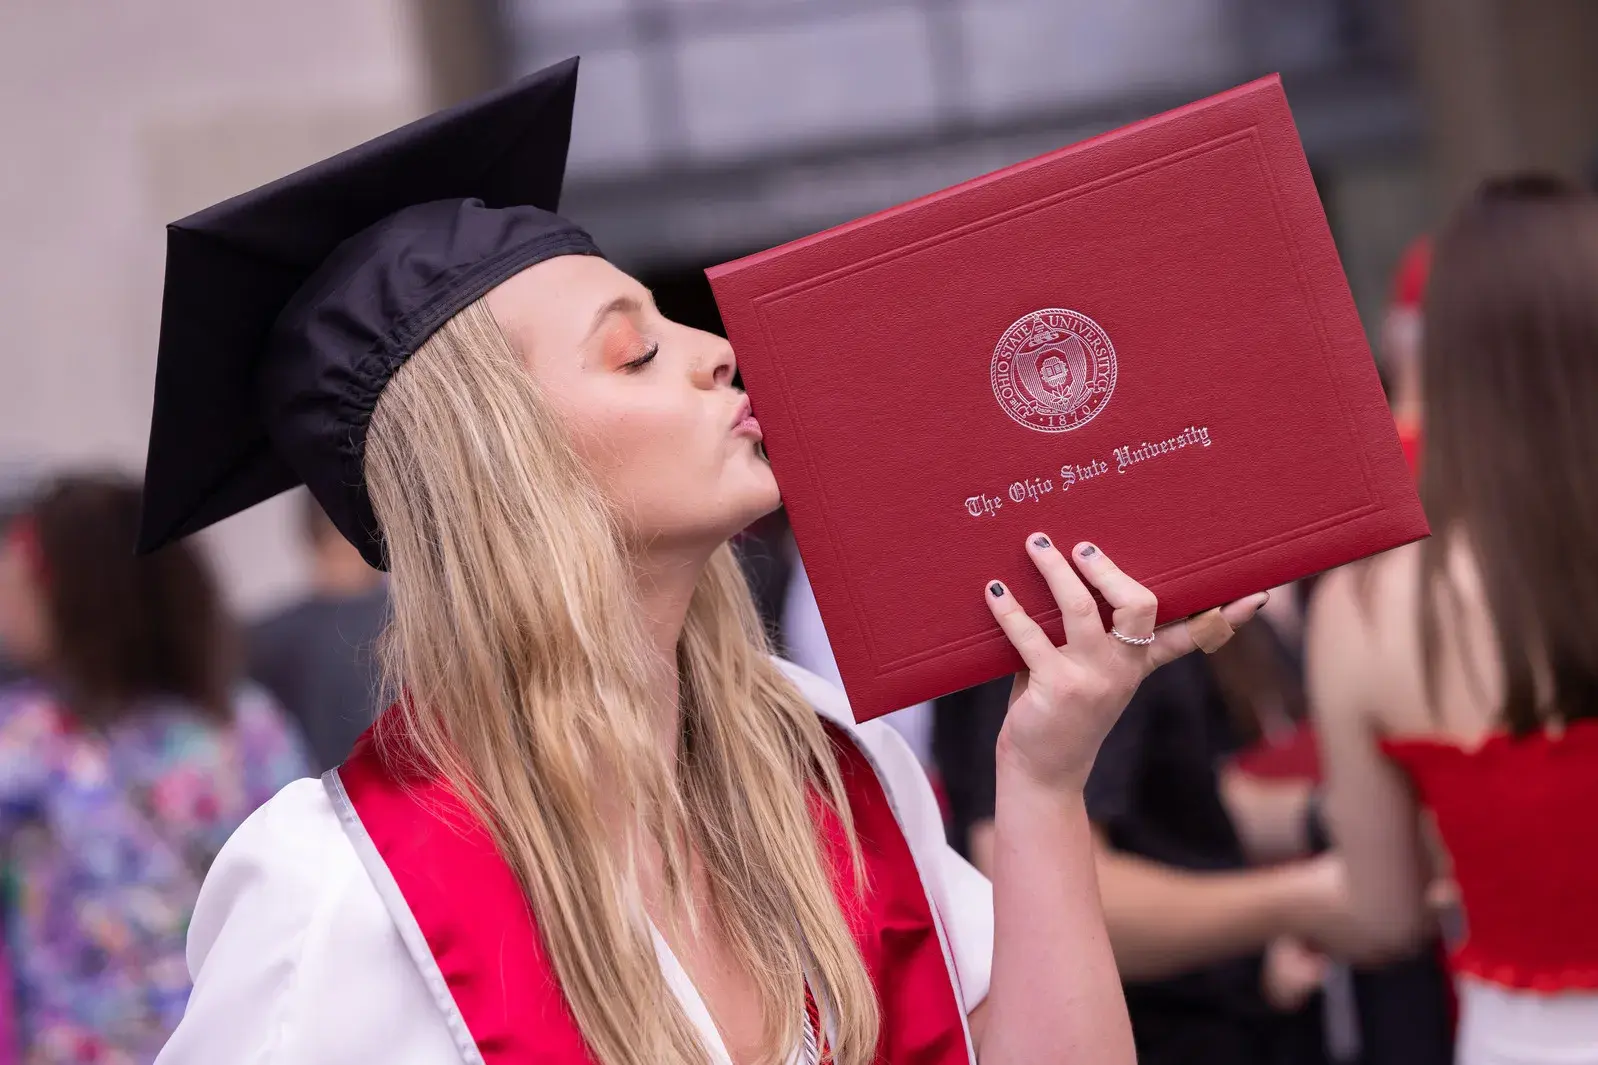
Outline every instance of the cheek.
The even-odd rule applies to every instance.
[[[655,500],[668,493],[680,493],[684,485],[702,480],[707,453],[703,420],[692,407],[658,403],[611,404],[577,415],[573,424],[574,444],[603,491],[616,502]]]
[[[599,491],[617,508],[621,521],[642,537],[724,537],[776,506],[776,484],[751,443],[730,436],[730,413],[698,390],[656,382],[618,381],[615,387],[567,392],[555,399],[575,450],[590,472]]]

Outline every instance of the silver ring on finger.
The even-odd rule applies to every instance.
[[[1137,637],[1129,636],[1112,627],[1107,634],[1125,644],[1136,647],[1145,647],[1151,645],[1155,642],[1154,634],[1144,637]]]

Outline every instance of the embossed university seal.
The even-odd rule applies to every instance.
[[[1007,414],[1022,426],[1042,432],[1066,432],[1085,425],[1104,409],[1112,395],[1117,379],[1117,357],[1107,333],[1088,316],[1069,309],[1051,308],[1030,312],[1012,324],[997,343],[991,362],[991,380],[994,394]]]

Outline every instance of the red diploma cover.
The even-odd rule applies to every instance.
[[[1273,76],[834,229],[708,271],[851,703],[860,720],[1016,671],[1022,665],[982,601],[987,580],[1001,578],[1057,642],[1064,640],[1057,608],[1023,548],[1027,534],[1042,530],[1063,546],[1090,539],[1158,595],[1163,623],[1420,538],[1429,532],[1279,80]]]

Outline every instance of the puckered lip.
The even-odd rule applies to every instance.
[[[760,424],[753,415],[751,405],[747,398],[744,398],[737,409],[737,419],[730,430],[734,435],[745,436],[758,440],[763,440],[763,434]]]

